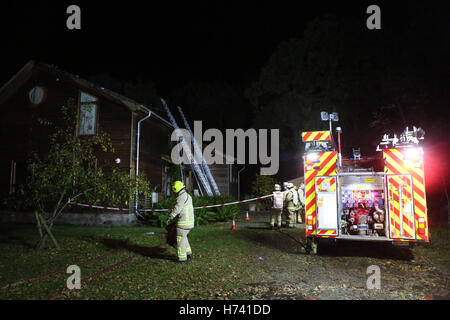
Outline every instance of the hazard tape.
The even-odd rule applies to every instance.
[[[204,206],[195,207],[193,208],[194,210],[198,209],[202,209],[209,208],[219,207],[237,204],[254,201],[259,200],[265,198],[271,197],[274,195],[270,194],[272,195],[267,195],[254,198],[250,199],[243,200],[226,203],[218,204],[214,205]],[[140,211],[146,212],[165,211],[169,211],[172,209],[146,209]]]
[[[83,207],[94,208],[102,209],[106,210],[123,211],[130,211],[128,210],[130,209],[117,207],[101,206],[89,204],[84,204],[75,202],[71,202],[69,199],[69,204],[71,204]]]
[[[265,198],[272,197],[273,195],[271,194],[254,198],[250,199],[243,200],[226,203],[204,206],[194,207],[194,210],[210,208],[219,207],[237,204],[255,201],[258,200]],[[69,203],[74,205],[91,208],[95,208],[107,210],[122,211],[130,211],[128,210],[130,209],[105,206],[101,206],[89,204],[85,204],[73,202],[72,203],[69,199]],[[140,210],[138,211],[145,212],[164,212],[171,211],[171,209],[146,209],[144,210]]]

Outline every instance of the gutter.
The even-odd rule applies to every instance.
[[[139,169],[140,149],[140,133],[141,123],[152,116],[152,111],[146,107],[142,105],[140,105],[141,108],[148,112],[147,116],[146,116],[138,121],[137,128],[137,137],[136,158],[136,171],[135,175],[136,181],[135,205],[135,214],[138,215],[138,190],[137,185],[139,173]]]

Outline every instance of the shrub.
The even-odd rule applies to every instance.
[[[195,209],[194,213],[196,226],[203,225],[214,222],[222,222],[229,221],[239,213],[239,208],[236,203],[235,205],[231,205],[212,208],[203,208]],[[192,197],[194,207],[199,207],[232,202],[236,200],[232,197],[228,196],[200,197]],[[168,212],[156,212],[150,212],[146,215],[148,223],[153,226],[164,227],[167,221]],[[170,197],[158,203],[154,208],[161,209],[172,209],[175,204],[175,197]]]

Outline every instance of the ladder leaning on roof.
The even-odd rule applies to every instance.
[[[165,109],[172,124],[176,131],[177,135],[181,141],[184,151],[190,163],[191,167],[195,174],[199,179],[203,188],[206,192],[208,196],[213,196],[212,190],[210,185],[202,171],[199,164],[196,164],[193,158],[191,150],[185,141],[183,136],[179,130],[180,129],[175,120],[166,103],[164,99],[161,98],[161,101]]]
[[[194,162],[196,163],[201,162],[200,166],[201,166],[202,171],[204,172],[213,188],[216,195],[220,195],[220,192],[213,176],[212,175],[208,165],[206,162],[194,136],[192,131],[182,110],[179,106],[177,107],[182,118],[184,122],[186,128],[191,136],[191,139],[193,143],[194,149]],[[196,158],[201,156],[201,160]]]

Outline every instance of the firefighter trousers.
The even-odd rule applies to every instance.
[[[303,223],[303,219],[302,217],[304,213],[304,209],[305,208],[301,207],[300,208],[297,212],[297,223]]]
[[[178,260],[181,261],[186,261],[187,259],[187,255],[191,255],[192,251],[188,240],[188,235],[190,231],[190,229],[184,229],[177,227],[177,239],[176,237],[177,243],[177,252]]]
[[[287,211],[287,225],[290,227],[295,227],[296,215],[297,212],[296,212],[295,208],[288,208]]]
[[[282,219],[282,209],[272,208],[271,209],[271,215],[270,224],[273,228],[274,227],[276,223],[278,227],[281,227]]]

